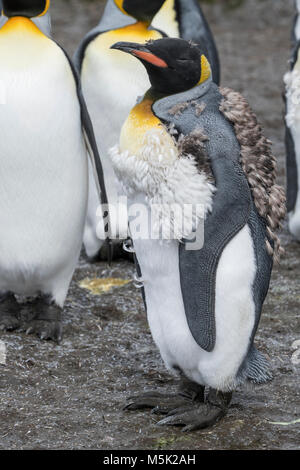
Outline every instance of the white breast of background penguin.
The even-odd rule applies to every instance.
[[[300,62],[299,55],[297,61],[292,71],[287,72],[284,77],[284,80],[286,88],[286,101],[287,103],[286,108],[287,112],[286,117],[286,123],[290,130],[293,138],[297,163],[298,181],[300,181],[300,105],[299,101],[300,79]],[[298,234],[300,231],[300,220],[298,215],[300,210],[300,192],[299,190],[294,211],[289,214],[289,226],[292,233]]]
[[[87,193],[87,157],[82,135],[80,111],[75,81],[67,59],[61,49],[44,35],[30,20],[16,17],[8,21],[0,31],[0,72],[3,103],[0,107],[0,126],[1,130],[0,149],[0,223],[1,229],[0,252],[0,291],[8,288],[17,292],[28,294],[30,290],[51,282],[52,277],[57,279],[70,276],[80,249],[85,218]]]
[[[179,38],[180,36],[179,25],[177,19],[177,14],[175,6],[175,0],[166,0],[162,7],[159,11],[155,17],[152,22],[153,27],[163,31],[168,36],[174,38]]]
[[[296,0],[296,4],[297,14],[296,22],[294,27],[294,31],[297,42],[300,38],[300,0]]]
[[[192,380],[218,389],[229,390],[235,387],[237,372],[247,352],[255,321],[255,308],[252,292],[256,269],[254,249],[249,227],[245,226],[226,247],[222,255],[217,269],[215,309],[216,325],[216,344],[213,352],[205,352],[194,340],[187,323],[181,291],[179,265],[179,241],[140,239],[134,236],[134,231],[131,227],[135,250],[141,269],[146,298],[149,325],[154,339],[168,368],[173,371],[176,365]],[[139,218],[143,225],[142,234],[149,230],[150,207],[154,204],[186,203],[203,204],[207,212],[211,209],[214,189],[204,173],[199,173],[194,157],[180,158],[176,145],[171,137],[150,110],[149,103],[145,100],[135,107],[122,129],[120,145],[113,148],[110,153],[116,173],[129,197],[129,204],[144,204],[149,212],[142,214]],[[169,223],[167,219],[160,219],[162,234]],[[142,112],[144,117],[138,133],[135,120],[141,117]],[[195,226],[196,220],[190,220],[190,227]],[[177,233],[178,239],[187,234]]]

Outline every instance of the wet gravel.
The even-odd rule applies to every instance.
[[[299,275],[300,246],[284,231],[283,238],[286,254],[279,267],[275,267],[271,286],[257,338],[259,348],[268,355],[273,367],[275,378],[268,386],[236,392],[227,417],[211,429],[184,435],[179,429],[161,428],[156,426],[157,417],[146,412],[126,413],[120,409],[126,397],[144,390],[156,388],[162,391],[176,386],[176,380],[166,372],[148,329],[140,293],[131,282],[98,297],[79,287],[78,283],[88,277],[114,277],[131,280],[134,272],[133,266],[127,261],[121,261],[108,268],[105,263],[90,264],[82,257],[73,279],[64,313],[64,340],[59,346],[19,333],[1,333],[0,338],[7,346],[7,364],[0,367],[0,449],[296,449],[300,447],[300,423],[282,425],[273,422],[289,423],[300,418],[300,364],[292,364],[293,343],[300,338],[299,304],[300,300]],[[282,76],[287,66],[290,30],[293,13],[293,0],[246,0],[245,5],[234,11],[224,10],[220,5],[204,7],[216,36],[223,67],[223,84],[241,91],[248,99],[264,125],[266,134],[274,143],[274,151],[278,157],[280,181],[284,183],[284,155],[281,93],[282,89]],[[55,38],[72,54],[83,34],[96,24],[104,3],[97,1],[53,0],[53,21]]]

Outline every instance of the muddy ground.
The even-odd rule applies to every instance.
[[[221,423],[211,429],[185,435],[178,429],[156,427],[157,417],[144,412],[130,414],[120,410],[126,396],[155,387],[160,390],[176,386],[176,380],[166,372],[149,332],[139,291],[130,283],[100,296],[95,296],[78,286],[79,281],[87,277],[114,277],[131,280],[134,269],[127,261],[116,263],[109,269],[105,263],[90,265],[82,258],[74,277],[68,297],[64,318],[64,339],[60,346],[17,333],[1,334],[0,338],[7,345],[7,366],[0,366],[0,449],[295,449],[300,447],[300,424],[273,424],[273,422],[289,423],[300,418],[300,366],[292,363],[293,342],[300,339],[299,305],[300,301],[299,269],[300,247],[284,232],[283,237],[286,253],[279,267],[275,268],[272,283],[257,338],[258,345],[270,358],[275,374],[274,382],[266,386],[236,393],[228,415]],[[287,67],[290,30],[293,13],[293,0],[246,0],[245,5],[234,11],[225,11],[220,5],[204,7],[216,36],[222,62],[223,83],[244,93],[259,116],[267,134],[274,142],[274,149],[279,158],[280,180],[284,181],[284,156],[281,91],[283,74]],[[72,53],[80,39],[97,21],[101,8],[99,1],[53,0],[54,36]]]

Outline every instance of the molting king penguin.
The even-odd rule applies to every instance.
[[[108,0],[104,14],[98,26],[89,33],[81,44],[75,55],[74,62],[81,75],[83,93],[93,122],[98,145],[102,155],[105,157],[103,162],[110,202],[114,204],[117,200],[117,188],[115,182],[115,176],[108,157],[108,150],[118,139],[122,125],[130,110],[136,102],[138,96],[142,96],[149,87],[149,79],[143,67],[130,56],[125,57],[118,51],[109,49],[116,41],[131,41],[143,43],[149,40],[159,39],[166,35],[161,29],[167,27],[168,33],[201,43],[211,58],[216,81],[219,81],[219,64],[217,52],[213,37],[202,12],[196,0]],[[103,243],[96,233],[97,222],[100,218],[96,216],[99,200],[90,175],[90,181],[88,213],[84,237],[84,243],[87,254],[90,258],[96,257]],[[151,22],[159,10],[155,24],[158,29],[150,27]],[[124,226],[120,228],[120,232],[126,232],[127,226],[126,220]]]
[[[32,20],[38,27],[43,33],[50,37],[51,35],[51,25],[50,6],[47,11],[42,15],[32,19]],[[0,0],[0,10],[1,14],[0,19],[0,29],[7,20],[8,18],[3,15],[3,9],[2,0]]]
[[[184,387],[178,395],[163,395],[153,391],[130,400],[125,409],[153,408],[156,413],[168,414],[159,424],[184,426],[184,431],[210,426],[226,413],[234,389],[248,381],[258,385],[271,379],[267,361],[254,345],[254,338],[269,285],[273,260],[281,251],[279,240],[275,232],[285,214],[285,199],[283,189],[275,185],[276,163],[270,148],[270,143],[264,136],[255,116],[245,99],[239,94],[228,88],[220,88],[212,81],[210,64],[200,49],[185,40],[165,38],[144,44],[119,42],[112,47],[129,54],[144,64],[152,86],[129,115],[122,128],[119,144],[109,150],[116,174],[128,196],[129,206],[139,204],[140,217],[130,222],[130,230],[140,270],[149,324],[155,342],[167,367],[182,376]],[[205,209],[204,246],[191,246],[191,232],[196,233],[204,217],[199,211],[184,211],[184,205],[198,205]],[[174,210],[179,206],[183,211]],[[205,395],[205,387],[210,391]]]
[[[88,192],[88,173],[87,146],[98,175],[103,202],[107,203],[102,169],[91,124],[81,92],[77,76],[63,50],[43,33],[32,20],[46,14],[50,5],[50,0],[3,0],[3,13],[8,19],[0,30],[0,58],[1,92],[0,121],[1,130],[0,149],[0,171],[1,175],[0,196],[0,328],[8,330],[19,328],[37,334],[43,339],[52,339],[57,341],[61,339],[61,311],[80,252],[86,215]],[[22,305],[17,302],[16,296],[36,298],[25,309],[29,315],[23,315]]]

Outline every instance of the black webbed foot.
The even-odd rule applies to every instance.
[[[51,340],[60,343],[62,339],[62,311],[57,305],[50,301],[48,297],[42,297],[37,299],[25,308],[29,310],[27,318],[24,323],[23,328],[27,334],[35,334],[42,340]]]
[[[201,403],[204,399],[204,388],[199,385],[191,382],[188,385],[185,381],[184,385],[178,393],[170,394],[165,394],[157,392],[147,392],[138,396],[128,398],[128,402],[123,409],[129,411],[145,409],[152,409],[152,413],[157,414],[167,414],[173,410],[182,407],[190,407],[196,402]]]
[[[13,331],[19,328],[20,324],[20,307],[13,294],[11,293],[8,293],[0,295],[0,330],[5,331]]]
[[[232,393],[224,393],[211,389],[205,403],[195,403],[194,406],[186,407],[181,407],[173,410],[168,413],[168,416],[157,423],[158,425],[177,426],[182,426],[182,432],[188,432],[206,428],[212,426],[225,416],[227,412],[232,396]]]

